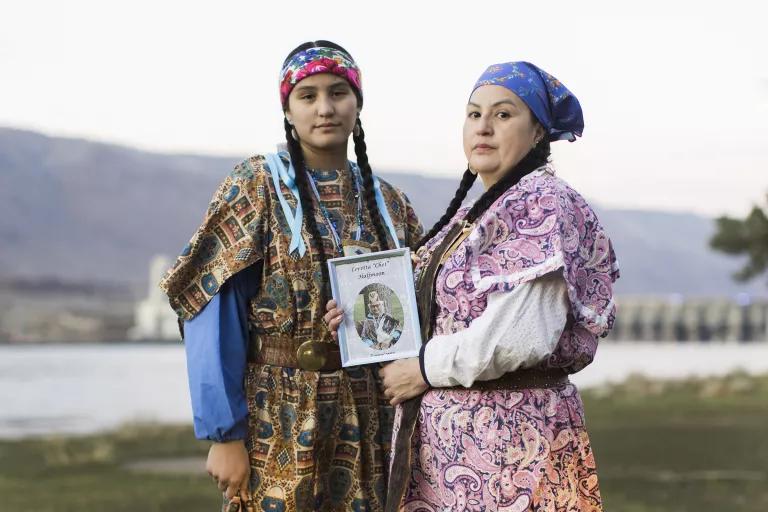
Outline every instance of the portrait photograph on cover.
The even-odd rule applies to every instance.
[[[330,279],[333,297],[344,312],[344,321],[338,330],[342,365],[345,367],[386,361],[417,356],[421,345],[421,337],[409,249],[395,249],[381,252],[336,258],[328,261]]]

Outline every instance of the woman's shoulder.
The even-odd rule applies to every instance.
[[[398,187],[392,184],[387,180],[383,178],[378,174],[374,174],[379,182],[381,189],[383,194],[388,195],[392,195],[405,196],[404,192]]]
[[[567,188],[569,188],[567,183],[558,175],[552,165],[547,164],[524,176],[517,185],[512,186],[504,195],[508,195],[517,190],[521,192],[525,195],[532,193],[543,193],[558,194]]]
[[[582,195],[565,180],[557,174],[554,167],[549,163],[524,177],[518,184],[511,187],[503,194],[497,203],[504,208],[508,207],[510,202],[516,201],[526,203],[529,207],[534,206],[534,202],[547,209],[571,209],[575,207],[592,209]]]
[[[255,154],[238,163],[225,175],[219,185],[217,192],[217,196],[222,196],[228,200],[238,198],[242,195],[254,197],[261,197],[265,196],[267,192],[273,189],[271,174],[265,154]]]
[[[236,204],[239,211],[242,211],[246,203],[257,210],[269,195],[272,188],[265,156],[261,154],[256,154],[236,164],[221,180],[211,199],[208,209],[208,215],[223,213]]]
[[[376,173],[376,177],[379,182],[382,194],[388,206],[394,209],[395,213],[399,213],[402,209],[403,213],[411,206],[411,202],[406,193],[400,188],[392,184],[388,181]]]
[[[269,169],[266,160],[266,155],[262,154],[255,154],[235,165],[226,178],[229,178],[235,180],[257,180],[262,179],[268,175]]]

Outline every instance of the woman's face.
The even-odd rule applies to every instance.
[[[507,88],[496,85],[486,85],[478,88],[473,92],[468,103],[463,132],[463,141],[464,149],[470,168],[480,176],[486,188],[497,182],[504,174],[515,166],[534,146],[537,139],[543,135],[543,129],[533,116],[525,103],[515,94]]]
[[[294,127],[302,144],[316,150],[325,151],[345,145],[354,127],[359,111],[357,99],[351,86],[344,78],[328,73],[320,73],[306,78],[297,83],[289,95],[285,116]]]

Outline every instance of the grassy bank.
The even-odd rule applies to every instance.
[[[634,378],[621,385],[589,391],[584,394],[588,425],[597,459],[606,511],[628,512],[768,511],[768,376],[759,378],[734,375],[725,378],[662,384]],[[202,469],[207,444],[195,441],[189,427],[128,425],[115,432],[88,437],[8,441],[0,442],[0,506],[1,510],[70,511],[214,511],[220,506],[219,494]],[[178,471],[158,471],[156,461],[177,461]]]
[[[0,443],[0,510],[33,510],[37,512],[144,511],[215,511],[220,503],[218,492],[202,470],[206,445],[195,440],[190,427],[153,426],[137,425],[123,427],[119,431],[86,437],[28,440]],[[149,459],[192,457],[200,457],[201,474],[161,474],[128,469],[131,463]]]
[[[678,383],[657,383],[635,378],[610,389],[586,392],[584,397],[588,426],[596,456],[606,510],[626,512],[679,512],[768,511],[768,376],[757,378],[736,374],[724,378]]]

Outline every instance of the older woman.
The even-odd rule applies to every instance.
[[[382,370],[386,395],[397,407],[393,459],[387,510],[421,510],[590,511],[602,509],[595,464],[585,426],[582,400],[567,374],[579,371],[593,360],[599,336],[604,336],[612,326],[615,310],[611,288],[619,272],[609,239],[586,201],[560,178],[548,162],[551,141],[577,138],[583,130],[582,112],[576,97],[557,79],[528,62],[513,62],[490,66],[476,83],[468,103],[463,140],[469,164],[456,195],[444,215],[420,243],[415,266],[424,344],[419,358],[395,361]],[[472,207],[458,208],[478,174],[487,190]],[[340,311],[331,302],[326,319],[333,329],[340,323]]]
[[[280,97],[283,110],[287,152],[253,156],[237,166],[218,188],[203,223],[161,284],[184,323],[188,367],[196,436],[213,441],[206,468],[225,495],[226,510],[240,508],[241,500],[262,510],[289,511],[381,510],[384,506],[392,416],[391,404],[382,398],[376,368],[341,369],[339,350],[322,320],[323,306],[329,297],[326,258],[416,244],[422,230],[405,195],[371,173],[360,116],[363,100],[359,69],[349,53],[330,41],[303,43],[287,56],[280,77]],[[350,137],[354,143],[357,163],[346,160]]]

